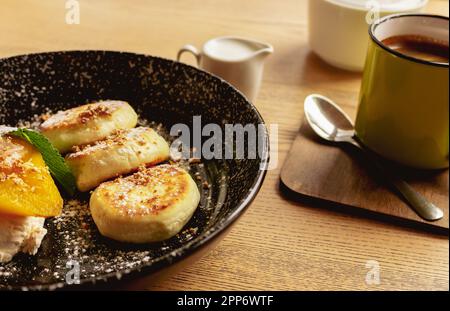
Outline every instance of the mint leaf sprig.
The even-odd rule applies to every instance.
[[[8,133],[8,134],[25,140],[34,146],[41,154],[53,177],[71,197],[75,194],[76,187],[75,178],[70,169],[67,165],[64,159],[59,152],[50,142],[45,136],[35,131],[23,128],[18,128]]]

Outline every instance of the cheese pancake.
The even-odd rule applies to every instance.
[[[177,234],[189,220],[198,206],[200,198],[200,193],[196,184],[192,178],[185,170],[173,165],[161,165],[154,167],[141,169],[136,173],[130,176],[101,184],[93,193],[90,200],[90,208],[92,216],[101,234],[112,239],[124,242],[145,243],[165,240]]]
[[[89,104],[58,112],[41,124],[40,130],[61,153],[66,153],[74,146],[89,144],[107,137],[114,131],[120,129],[127,129],[135,127],[137,123],[137,114],[127,102],[121,101],[103,101],[95,103]]]
[[[78,148],[76,152],[66,155],[66,162],[69,166],[76,179],[77,188],[83,192],[94,188],[106,180],[136,171],[141,165],[154,165],[166,161],[169,157],[169,145],[160,135],[150,128],[140,127],[126,130],[117,130],[110,136],[103,140]]]

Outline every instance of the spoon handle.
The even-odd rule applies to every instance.
[[[428,221],[436,221],[442,218],[445,215],[441,209],[430,202],[419,193],[412,188],[408,183],[393,174],[386,169],[373,153],[364,146],[355,137],[350,143],[362,150],[370,161],[374,164],[377,170],[393,188],[394,187],[410,206],[419,216]]]

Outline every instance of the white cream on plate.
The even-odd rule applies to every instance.
[[[0,215],[0,263],[10,262],[16,253],[23,252],[32,255],[36,254],[47,231],[44,227],[45,218],[39,217],[28,217],[18,216]]]

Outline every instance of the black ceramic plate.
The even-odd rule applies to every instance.
[[[220,79],[193,67],[160,58],[128,53],[97,51],[75,51],[36,54],[0,59],[0,124],[15,126],[48,111],[55,111],[102,99],[116,99],[128,101],[137,111],[143,121],[161,123],[166,130],[178,122],[192,125],[192,116],[197,115],[202,116],[202,123],[231,124],[262,124],[263,120],[253,105],[246,100],[236,89]],[[263,146],[264,154],[252,160],[216,160],[204,161],[191,166],[191,173],[202,176],[198,181],[202,194],[201,203],[193,217],[180,234],[165,242],[136,246],[117,243],[104,238],[98,232],[87,209],[88,195],[79,195],[72,199],[66,198],[63,213],[60,217],[48,219],[45,224],[48,232],[36,257],[20,254],[7,264],[0,264],[0,289],[52,289],[67,286],[66,277],[69,271],[79,266],[81,284],[89,284],[104,280],[108,281],[155,272],[185,258],[209,242],[241,215],[257,193],[264,179],[265,171],[260,169],[267,161],[267,135],[265,135]],[[208,181],[209,188],[201,186],[204,181]]]

